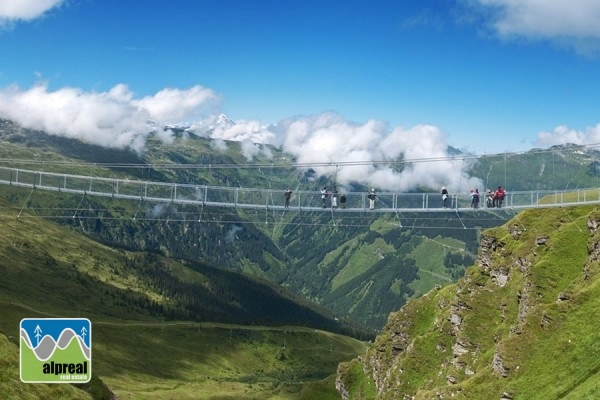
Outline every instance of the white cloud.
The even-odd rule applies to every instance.
[[[251,142],[252,141],[246,140],[241,143],[242,154],[246,159],[246,160],[250,161],[252,160],[260,153],[261,147],[259,144]]]
[[[50,91],[46,84],[38,84],[25,91],[13,85],[0,90],[0,117],[15,121],[26,128],[41,130],[53,135],[79,139],[88,143],[114,148],[130,148],[139,152],[144,149],[147,136],[153,133],[167,143],[172,142],[174,126],[170,124],[193,118],[204,118],[192,126],[191,132],[213,139],[213,148],[218,151],[227,148],[226,141],[240,141],[244,157],[250,161],[260,154],[272,157],[265,143],[280,146],[295,157],[297,162],[312,167],[318,174],[333,177],[340,187],[357,182],[375,187],[382,191],[404,191],[422,187],[436,188],[444,185],[457,191],[463,191],[470,187],[481,187],[480,183],[464,174],[465,165],[448,157],[446,135],[437,127],[429,125],[418,125],[407,130],[399,127],[390,130],[387,124],[373,120],[362,123],[349,122],[340,115],[332,112],[286,119],[275,125],[266,126],[257,121],[231,121],[225,118],[214,118],[214,114],[206,114],[207,109],[212,109],[219,98],[211,90],[198,86],[184,90],[171,88],[162,90],[153,95],[139,98],[125,85],[119,84],[105,92],[88,92],[75,88],[66,88]],[[398,166],[388,162],[400,158],[410,161],[400,173]],[[164,125],[172,127],[164,131]]]
[[[152,96],[136,99],[126,85],[117,85],[106,92],[87,92],[74,88],[63,88],[50,92],[46,84],[38,84],[27,90],[12,86],[0,90],[0,117],[15,121],[26,128],[42,130],[50,134],[79,139],[88,143],[115,148],[128,147],[141,152],[145,143],[145,138],[153,130],[148,121],[154,121],[159,128],[171,118],[182,118],[200,113],[203,108],[214,99],[213,92],[198,85],[186,90],[172,89],[164,89]]]
[[[265,126],[258,121],[236,120],[234,125],[218,125],[214,127],[211,136],[211,138],[215,139],[237,141],[250,141],[256,143],[272,143],[275,135]]]
[[[222,152],[223,152],[227,151],[228,147],[226,142],[223,140],[219,139],[215,139],[210,142],[211,147],[216,150]]]
[[[468,177],[464,172],[463,160],[453,160],[448,157],[446,137],[437,127],[426,125],[420,125],[407,130],[398,127],[390,132],[386,124],[372,120],[362,124],[353,123],[345,120],[339,115],[334,113],[325,113],[315,116],[294,118],[282,121],[277,128],[278,134],[284,136],[283,149],[296,156],[298,164],[307,164],[320,175],[327,175],[335,179],[339,187],[357,182],[369,185],[384,191],[405,191],[425,186],[435,188],[445,185],[457,191],[463,191],[471,187],[483,187],[478,179]],[[391,164],[382,161],[391,161],[400,158],[416,161],[407,164],[401,173]],[[320,166],[314,164],[326,164]]]
[[[2,0],[0,3],[0,23],[8,21],[24,20],[25,21],[36,19],[42,16],[51,9],[59,6],[64,0]]]
[[[201,115],[200,111],[202,106],[210,104],[218,98],[212,90],[197,85],[189,89],[183,90],[172,88],[167,88],[162,90],[151,96],[148,96],[138,100],[131,99],[131,93],[125,88],[126,92],[124,95],[129,97],[133,104],[149,112],[153,119],[160,121],[180,121],[186,118],[193,118],[194,114]]]
[[[600,3],[596,0],[554,0],[550,1],[540,0],[479,0],[484,5],[497,7],[501,10],[497,15],[495,26],[498,32],[503,35],[521,35],[537,37],[574,36],[583,37],[600,37]]]
[[[492,11],[492,24],[495,31],[502,37],[524,37],[532,39],[548,40],[572,46],[582,53],[599,48],[598,41],[600,37],[600,2],[596,0],[474,0],[479,4],[484,6],[488,11]]]
[[[551,132],[547,132],[545,131],[538,133],[537,138],[536,145],[544,148],[556,145],[567,144],[569,143],[581,145],[594,144],[600,143],[600,124],[593,127],[589,127],[582,131],[575,130],[563,125],[557,127]]]

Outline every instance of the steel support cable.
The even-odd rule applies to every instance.
[[[0,158],[0,163],[11,164],[22,164],[52,166],[65,166],[115,168],[154,168],[177,169],[228,169],[261,168],[267,167],[274,168],[303,168],[333,166],[360,166],[376,164],[400,164],[424,162],[435,162],[462,159],[477,159],[485,157],[500,157],[515,156],[523,154],[539,154],[551,152],[554,153],[556,149],[538,149],[525,152],[510,152],[486,154],[479,155],[473,154],[465,154],[458,156],[450,156],[396,160],[378,160],[346,161],[311,163],[293,163],[287,164],[265,163],[233,164],[192,164],[170,163],[89,163],[70,161],[54,161],[27,159]],[[580,146],[585,149],[592,149],[600,147],[600,143],[585,145]]]
[[[24,208],[25,208],[31,197],[35,189],[36,188],[32,188],[32,189],[27,198],[25,202],[21,208],[17,216],[17,218],[20,218]]]
[[[141,196],[140,199],[137,205],[137,206],[136,210],[132,219],[135,220],[136,220],[140,206],[141,205],[143,200],[142,200]]]
[[[82,196],[82,198],[81,198],[76,210],[75,211],[72,217],[73,218],[75,218],[77,216],[77,212],[78,213],[82,203],[85,197],[85,191]]]
[[[46,215],[34,216],[25,214],[20,218],[45,219],[51,220],[70,219],[73,217],[66,215],[62,216],[52,215]],[[252,221],[228,221],[216,220],[214,221],[202,221],[206,223],[228,224],[249,225],[254,225],[258,222]],[[459,226],[455,227],[446,225],[441,226],[415,226],[415,229],[443,229],[464,230],[465,228]],[[306,226],[331,227],[331,222],[325,223],[300,223],[297,225]],[[164,219],[142,217],[144,218],[138,218],[137,221],[148,222],[164,222]],[[370,224],[338,224],[337,227],[359,227],[368,228]],[[81,215],[76,218],[83,220],[92,220],[100,217],[95,216],[87,216]],[[127,219],[122,217],[102,217],[103,221],[118,220],[122,220]],[[175,222],[192,223],[188,220],[180,219],[173,219],[168,222]],[[480,227],[467,227],[468,230],[480,230]]]
[[[466,228],[460,216],[458,209],[459,209],[458,204],[458,197],[456,197],[456,201],[455,208],[456,215],[459,221],[462,225],[465,230]],[[461,163],[461,167],[459,177],[459,184],[458,186],[459,190],[460,190],[462,182],[462,178],[464,165],[464,158]]]
[[[399,228],[403,228],[400,218],[400,213],[396,210],[395,214],[397,221],[398,219],[398,224]]]

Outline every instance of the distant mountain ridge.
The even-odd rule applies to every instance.
[[[85,198],[56,193],[45,194],[12,188],[0,188],[0,195],[20,209],[25,208],[77,230],[105,244],[134,251],[141,250],[195,262],[201,260],[266,280],[290,289],[296,295],[310,299],[329,309],[337,319],[365,325],[365,329],[376,331],[384,325],[389,313],[401,307],[407,299],[420,296],[436,285],[442,285],[461,276],[466,266],[472,265],[478,245],[478,237],[483,229],[501,224],[515,214],[508,209],[476,214],[454,215],[417,214],[341,216],[330,213],[282,213],[178,206],[171,204],[156,205],[151,203]],[[248,163],[240,142],[222,143],[198,136],[192,137],[187,130],[193,124],[170,127],[181,131],[171,144],[149,135],[143,155],[127,150],[108,149],[21,128],[5,120],[0,125],[0,157],[22,166],[29,161],[50,171],[109,177],[232,187],[265,187],[284,190],[288,187],[318,192],[321,186],[335,184],[335,177],[317,176],[312,170],[300,171],[293,167],[294,157],[277,147],[267,146],[270,152],[257,152],[253,161],[258,165],[281,164],[278,168],[234,168]],[[521,154],[502,154],[479,157],[465,155],[464,170],[491,187],[501,185],[510,190],[544,190],[589,187],[599,183],[599,153],[593,148],[570,145],[540,151],[535,149]],[[363,184],[353,183],[354,190],[364,191],[369,188]],[[116,163],[114,168],[100,167],[100,163]],[[459,149],[449,149],[451,155],[462,156]],[[219,123],[230,124],[229,118],[223,116]],[[229,165],[228,169],[219,169],[218,165]],[[85,168],[76,162],[86,162]],[[407,167],[399,163],[398,169]]]
[[[76,301],[81,311],[90,310],[108,315],[127,315],[124,310],[129,309],[132,314],[139,314],[149,319],[206,321],[258,325],[301,325],[315,328],[362,335],[340,321],[335,321],[329,312],[263,279],[247,276],[234,271],[221,269],[206,263],[170,259],[160,255],[112,249],[62,227],[22,213],[17,220],[17,214],[11,213],[0,236],[3,243],[0,247],[0,268],[4,277],[0,285],[3,295],[23,304],[33,304],[49,295],[57,306],[71,304]],[[63,292],[54,290],[53,281],[56,288],[67,286],[70,290]],[[64,241],[52,241],[56,237],[61,237]]]
[[[211,134],[217,129],[226,130],[236,125],[236,123],[225,114],[221,113],[216,116],[213,120],[187,123],[181,123],[167,124],[163,126],[162,130],[167,131],[171,131],[175,133],[176,137],[179,137],[183,135],[187,135],[192,138],[196,138],[201,137],[210,138]]]

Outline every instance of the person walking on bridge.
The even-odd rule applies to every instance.
[[[338,196],[338,192],[336,186],[333,186],[332,193],[331,205],[333,209],[335,209],[339,206],[337,204]]]
[[[285,202],[284,203],[284,207],[287,208],[289,207],[290,198],[291,198],[292,191],[289,187],[284,193],[284,198]]]
[[[370,205],[370,210],[374,210],[375,206],[376,193],[374,188],[372,188],[368,195],[368,197]]]
[[[493,208],[494,206],[494,195],[492,191],[488,188],[486,192],[486,207],[489,208]]]
[[[480,194],[477,188],[473,190],[471,190],[471,207],[475,209],[477,209],[479,204],[480,196]]]
[[[506,194],[505,190],[500,186],[498,186],[498,188],[494,193],[494,207],[501,208]]]
[[[325,185],[321,190],[322,208],[326,208],[326,198],[327,198],[329,194],[328,193],[327,188]]]
[[[449,198],[448,190],[445,188],[447,187],[442,187],[441,191],[443,206],[443,208],[447,208],[448,204],[448,196]]]
[[[346,203],[346,197],[345,193],[342,193],[340,197],[340,204],[342,209],[345,209]]]

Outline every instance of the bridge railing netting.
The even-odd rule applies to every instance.
[[[0,167],[0,184],[74,193],[84,193],[97,196],[139,199],[150,201],[183,203],[255,208],[260,207],[284,207],[284,189],[240,188],[132,180],[84,176]],[[507,192],[501,207],[524,208],[600,202],[600,188],[557,191],[523,191]],[[441,209],[443,205],[441,193],[408,193],[378,192],[376,200],[376,208],[394,210],[418,210]],[[325,207],[332,208],[332,192],[323,200],[321,192],[300,190],[293,192],[289,202],[289,209],[312,209]],[[341,192],[337,196],[337,209],[369,209],[368,192],[345,192],[346,201],[342,203]],[[451,193],[447,203],[447,209],[471,209],[471,198],[468,193],[462,194]],[[485,195],[481,195],[477,208],[486,208],[487,202]]]

